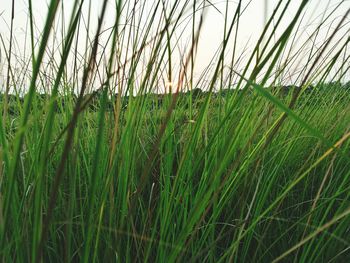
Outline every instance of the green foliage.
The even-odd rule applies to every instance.
[[[68,25],[62,25],[63,41],[59,58],[52,56],[55,66],[50,76],[52,83],[48,93],[40,94],[38,88],[48,76],[42,72],[45,51],[49,49],[49,41],[56,15],[63,2],[52,0],[38,50],[35,56],[32,6],[29,0],[30,35],[32,51],[29,89],[26,95],[4,93],[0,99],[3,116],[0,120],[0,255],[2,262],[132,262],[136,261],[165,262],[269,262],[273,261],[320,262],[342,262],[349,258],[350,191],[350,95],[349,84],[342,83],[347,61],[347,44],[331,46],[337,53],[325,53],[339,29],[344,25],[342,19],[322,47],[309,50],[310,58],[304,66],[300,85],[282,86],[281,75],[289,74],[287,65],[294,60],[290,43],[309,1],[302,1],[294,17],[287,19],[286,11],[291,1],[279,1],[243,70],[238,71],[236,52],[228,48],[232,40],[236,48],[238,26],[245,7],[240,0],[233,10],[227,10],[222,47],[211,71],[205,71],[202,76],[211,81],[205,85],[194,80],[195,55],[205,17],[204,3],[185,1],[156,1],[144,25],[137,19],[145,9],[144,3],[115,1],[111,6],[115,7],[116,19],[108,41],[103,48],[99,45],[107,4],[104,0],[95,38],[84,52],[82,80],[66,66],[69,59],[77,60],[81,55],[71,50],[78,40],[81,27],[83,1],[75,1]],[[192,21],[192,37],[178,73],[174,67],[177,31],[188,12]],[[170,81],[173,93],[159,94],[154,88],[160,79]],[[89,92],[96,78],[102,77],[101,86],[96,92]],[[329,17],[325,17],[307,41],[312,40]],[[132,30],[119,20],[129,16]],[[279,28],[282,19],[290,21],[286,28]],[[138,76],[138,71],[143,65],[145,74]],[[341,73],[332,71],[340,63]],[[277,29],[282,31],[274,44]],[[179,77],[177,82],[173,80],[176,71]],[[231,21],[228,12],[235,14]],[[151,33],[156,24],[156,35]],[[228,64],[231,72],[224,71]],[[16,73],[9,65],[9,72]],[[100,74],[101,67],[106,74]]]

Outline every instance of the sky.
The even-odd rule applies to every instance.
[[[224,29],[226,0],[213,0],[206,4],[205,13],[205,18],[199,41],[198,52],[196,59],[196,66],[195,75],[199,77],[202,71],[210,64],[211,60],[220,46],[223,38]],[[242,5],[247,7],[241,17],[238,41],[237,45],[239,53],[248,52],[252,50],[265,25],[266,19],[272,12],[279,0],[242,0]],[[298,37],[302,44],[302,39],[306,39],[312,31],[319,23],[321,17],[338,4],[342,2],[341,7],[331,16],[335,17],[329,21],[335,21],[341,17],[350,7],[350,0],[311,0],[301,27],[302,31]],[[14,33],[15,38],[18,45],[15,49],[19,57],[29,56],[30,52],[29,41],[25,39],[25,34],[28,17],[28,0],[15,0]],[[10,31],[9,27],[10,23],[12,2],[11,0],[2,0],[0,7],[0,33],[5,45],[9,42]],[[40,30],[43,26],[47,12],[48,0],[33,0],[33,11],[36,28],[36,37],[40,36]],[[180,54],[184,54],[188,49],[188,45],[191,34],[190,18],[183,21],[183,32],[179,38],[177,49]],[[92,35],[97,22],[98,15],[100,11],[102,1],[98,0],[91,0],[92,7],[91,24],[91,35]],[[288,9],[283,24],[286,26],[297,10],[301,0],[292,0],[292,4]],[[107,15],[104,24],[104,28],[109,28],[114,22],[113,1],[109,1],[109,6]],[[65,23],[68,23],[68,19],[72,6],[73,0],[63,0],[65,17]],[[329,28],[333,28],[336,26],[329,23],[324,26],[324,30],[320,32],[318,40],[321,44],[326,39]],[[229,0],[228,9],[229,18],[233,17],[233,11],[237,5],[238,0]],[[1,54],[0,61],[5,66],[4,53],[4,46],[0,45]],[[150,2],[148,3],[146,13],[151,13],[153,0],[141,0]],[[4,82],[5,76],[4,66],[0,78],[0,85]],[[87,16],[88,4],[85,4],[83,11],[86,18]],[[59,24],[61,22],[61,15],[56,19]],[[275,34],[280,34],[285,27],[282,26],[280,31]],[[204,1],[200,0],[198,6]],[[147,20],[147,16],[141,18]],[[168,0],[171,2],[176,0]],[[186,0],[178,0],[182,2]]]

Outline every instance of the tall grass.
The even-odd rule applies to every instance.
[[[345,262],[349,257],[350,191],[350,87],[346,82],[349,71],[349,27],[346,1],[329,4],[305,38],[303,25],[312,0],[301,0],[292,15],[292,0],[279,0],[269,16],[271,4],[265,1],[265,26],[252,49],[240,50],[239,39],[243,19],[252,1],[225,2],[223,9],[211,1],[130,1],[101,1],[98,21],[93,20],[93,1],[74,0],[69,19],[65,18],[66,1],[50,0],[44,25],[38,38],[36,32],[37,26],[32,4],[29,0],[26,36],[31,56],[22,56],[13,28],[16,15],[11,16],[9,40],[1,35],[0,52],[5,55],[7,74],[5,91],[1,98],[0,139],[0,257],[3,262],[132,262],[136,261],[165,262],[272,262]],[[223,15],[224,25],[221,44],[207,68],[195,63],[202,44],[209,7]],[[112,12],[115,16],[111,28],[104,28],[104,21]],[[195,73],[199,66],[205,68],[199,77]],[[295,87],[287,89],[282,87],[288,84]],[[334,17],[343,9],[341,17]]]

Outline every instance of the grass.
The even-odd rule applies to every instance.
[[[210,64],[199,77],[195,77],[196,57],[200,49],[208,7],[221,12],[212,1],[157,1],[150,3],[138,1],[102,1],[100,14],[93,36],[92,1],[74,1],[68,21],[62,22],[66,1],[49,0],[48,14],[40,37],[36,38],[35,16],[29,0],[26,36],[31,56],[21,58],[15,53],[20,49],[12,27],[16,17],[11,18],[9,43],[2,35],[0,50],[7,62],[6,88],[0,103],[3,115],[0,121],[0,255],[2,262],[92,262],[129,262],[140,261],[163,262],[189,261],[194,262],[343,262],[349,257],[350,188],[350,91],[348,82],[348,10],[337,19],[334,15],[347,5],[342,1],[326,7],[316,27],[304,38],[302,24],[312,1],[302,0],[291,17],[291,1],[278,1],[271,15],[265,10],[266,24],[250,53],[239,52],[239,30],[249,2],[226,3],[222,14],[225,22],[221,45]],[[106,31],[102,23],[111,9],[115,12],[113,27]],[[186,27],[190,32],[185,51],[181,50],[181,40],[186,41]],[[324,40],[320,35],[328,25],[328,31]],[[171,87],[172,92],[162,92],[165,86]],[[29,85],[26,91],[21,90],[27,81]],[[286,83],[295,85],[286,89]]]

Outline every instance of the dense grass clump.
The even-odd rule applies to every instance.
[[[0,256],[3,262],[286,262],[346,262],[350,255],[350,91],[348,78],[348,35],[347,12],[337,19],[332,16],[343,7],[344,0],[325,10],[318,26],[295,48],[301,25],[311,1],[302,0],[292,18],[288,12],[291,1],[278,1],[251,53],[243,59],[236,50],[241,19],[249,2],[227,3],[221,11],[210,1],[155,1],[148,6],[147,1],[101,1],[101,10],[95,33],[91,37],[91,1],[74,1],[68,25],[61,21],[65,1],[51,0],[42,33],[36,40],[32,3],[28,0],[27,44],[31,46],[31,58],[23,63],[23,69],[19,71],[13,68],[16,46],[12,29],[9,45],[3,41],[0,50],[6,54],[7,68],[7,86],[0,99],[2,114],[0,129]],[[213,8],[222,13],[225,22],[222,43],[211,64],[198,79],[194,77],[197,49],[200,44],[207,8]],[[184,22],[191,32],[186,51],[179,55],[176,50],[184,30]],[[103,25],[107,10],[113,7],[115,18],[113,27],[106,30]],[[334,25],[321,45],[316,45],[320,33],[331,19]],[[82,30],[86,30],[86,44],[82,46]],[[89,7],[87,22],[83,10],[85,5]],[[295,63],[302,67],[294,72]],[[21,90],[27,80],[28,88]]]

